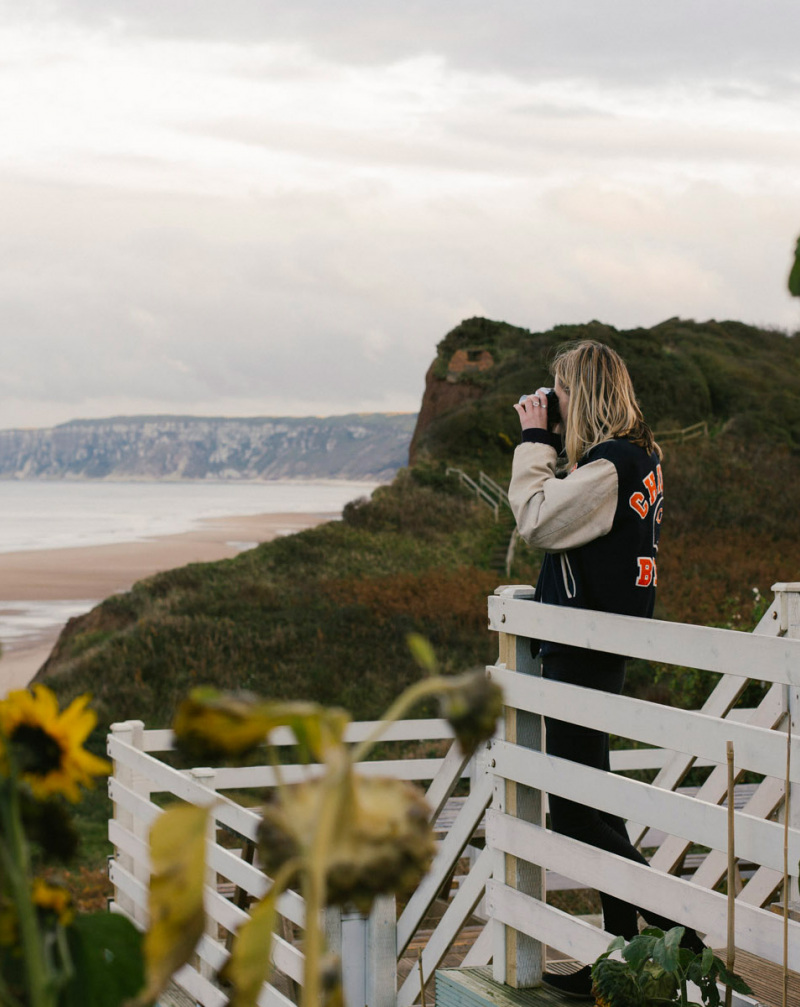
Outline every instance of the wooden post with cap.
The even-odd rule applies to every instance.
[[[544,963],[544,944],[538,940],[495,922],[494,933],[493,976],[495,980],[517,988],[528,988],[540,984]],[[492,805],[505,813],[540,826],[544,826],[544,796],[542,791],[498,778]],[[499,854],[494,875],[497,881],[539,900],[545,900],[545,869],[508,854]],[[539,751],[543,749],[543,718],[539,715],[504,707],[503,739],[508,742]],[[500,632],[499,637],[499,664],[522,674],[541,675],[540,659],[531,657],[530,639]],[[494,594],[519,599],[533,599],[534,589],[529,585],[499,586]]]

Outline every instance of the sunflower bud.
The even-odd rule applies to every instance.
[[[360,911],[368,912],[376,895],[392,893],[403,894],[414,889],[429,867],[436,849],[429,820],[429,810],[420,792],[407,782],[389,778],[364,777],[352,775],[342,784],[343,796],[332,838],[325,851],[326,863],[327,904],[341,905],[352,904]],[[317,827],[326,781],[319,779],[287,788],[279,802],[265,808],[259,832],[259,850],[265,870],[272,875],[292,857],[308,855],[311,839]]]
[[[340,744],[349,717],[343,710],[324,708],[314,703],[266,701],[248,691],[222,692],[212,688],[197,688],[180,704],[173,723],[177,747],[190,757],[211,760],[242,760],[264,742],[269,732],[278,727],[291,727],[305,756],[322,760],[330,748]]]
[[[495,732],[497,722],[502,712],[503,703],[502,690],[480,670],[459,676],[453,680],[448,689],[442,693],[440,703],[442,715],[452,727],[463,753],[468,756],[472,755],[480,744],[492,738]]]

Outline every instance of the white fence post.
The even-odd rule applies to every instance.
[[[395,1007],[397,995],[397,964],[396,905],[394,896],[381,896],[376,899],[367,922],[367,945],[366,1004],[370,1007]],[[354,1001],[347,999],[347,1003],[354,1005]]]
[[[790,638],[800,638],[800,582],[777,583],[771,587],[779,602],[780,622],[780,631]],[[800,678],[798,684],[786,686],[789,727],[792,737],[792,752],[795,758],[800,738]],[[791,828],[800,828],[800,784],[791,783],[787,797],[789,804],[789,824]],[[790,891],[784,894],[784,898],[796,903],[800,900],[800,891],[798,887],[798,864],[790,864]]]
[[[112,724],[110,730],[114,737],[126,744],[143,751],[144,722],[137,720]],[[148,781],[125,765],[114,762],[112,774],[120,783],[133,792],[149,799],[150,791]],[[114,804],[113,816],[120,825],[138,838],[146,842],[148,838],[146,825],[131,812]],[[124,893],[115,886],[114,899],[115,904],[143,928],[147,922],[145,908],[137,904],[131,896]],[[135,860],[131,854],[116,850],[115,856],[121,867],[146,886],[150,882],[146,864]]]
[[[205,883],[213,892],[217,892],[217,874],[213,867],[208,866],[208,856],[210,849],[216,844],[217,836],[217,825],[212,806],[210,813],[207,829],[206,844],[206,870]],[[213,792],[215,788],[216,769],[207,767],[198,767],[190,770],[190,775],[193,780],[209,790]],[[204,928],[206,935],[216,942],[219,942],[219,926],[216,920],[206,911],[205,924]],[[199,959],[199,972],[202,977],[210,981],[214,979],[215,969],[203,959]],[[208,804],[214,803],[212,798]]]
[[[368,1004],[367,995],[367,918],[358,912],[351,911],[341,913],[341,955],[344,1003],[352,1005],[364,1005]]]
[[[544,964],[544,947],[541,942],[510,927],[493,926],[494,939],[493,972],[495,980],[517,988],[529,988],[540,982]],[[505,853],[497,859],[494,876],[497,881],[538,900],[545,901],[545,869]],[[496,795],[496,801],[505,813],[537,825],[544,825],[543,796],[541,791],[506,780]],[[504,740],[528,748],[541,751],[543,747],[543,721],[541,716],[509,707],[504,707]],[[531,657],[530,640],[526,637],[507,634],[499,633],[499,664],[522,674],[537,675],[541,673],[539,660]],[[533,598],[532,586],[499,587],[494,594],[520,599]]]

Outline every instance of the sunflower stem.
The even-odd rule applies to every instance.
[[[339,764],[330,765],[326,775],[321,797],[320,811],[309,852],[304,877],[304,890],[306,925],[304,948],[305,955],[304,982],[302,992],[301,1007],[318,1007],[321,1001],[320,967],[322,959],[323,937],[319,914],[326,905],[328,854],[340,808],[347,795],[349,784],[350,761],[344,758]]]
[[[350,757],[353,764],[363,760],[374,745],[378,742],[388,726],[397,721],[417,703],[431,695],[442,694],[453,690],[457,687],[452,680],[442,676],[434,676],[415,683],[408,688],[395,700],[369,735],[353,749]]]
[[[0,800],[0,812],[3,822],[4,842],[2,847],[10,892],[16,910],[30,1007],[56,1007],[56,992],[51,969],[49,968],[42,934],[38,924],[36,910],[31,897],[30,859],[28,845],[22,823],[16,774],[12,772],[8,785],[2,788]]]

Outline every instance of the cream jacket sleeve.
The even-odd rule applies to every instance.
[[[520,534],[529,544],[555,553],[581,546],[608,533],[611,529],[617,507],[618,487],[617,469],[611,461],[602,458],[577,468],[563,479],[556,478],[557,451],[546,443],[524,442],[515,449],[509,495],[509,500]]]

